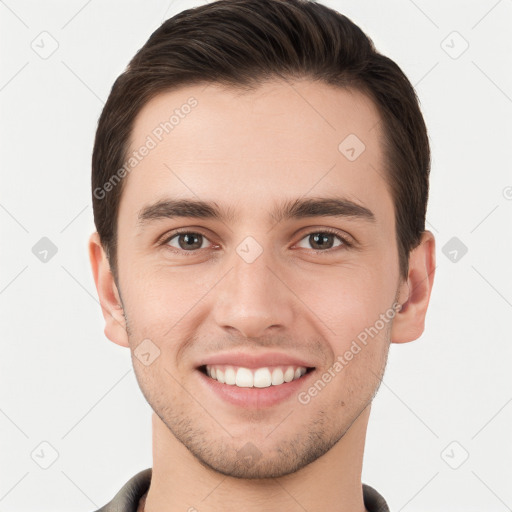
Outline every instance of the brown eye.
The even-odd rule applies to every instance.
[[[190,251],[197,250],[203,248],[203,242],[207,239],[203,235],[199,233],[189,232],[184,232],[182,233],[178,233],[169,238],[166,242],[166,244],[172,247],[186,251]],[[172,244],[175,240],[177,245]]]
[[[301,241],[302,242],[305,240],[309,247],[305,247],[299,243],[299,247],[307,248],[311,248],[313,250],[323,252],[337,247],[344,246],[350,246],[350,243],[344,238],[340,235],[334,232],[328,231],[315,231],[317,232],[312,232],[305,236]],[[339,243],[335,244],[336,240],[334,239],[338,239]]]

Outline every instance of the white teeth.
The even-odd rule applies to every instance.
[[[225,384],[231,385],[235,385],[236,381],[236,375],[235,370],[231,367],[230,367],[225,370]]]
[[[293,380],[294,378],[295,373],[293,368],[292,367],[288,367],[284,375],[284,380],[285,382],[289,382]]]
[[[238,368],[236,374],[236,378],[235,382],[236,386],[241,387],[253,387],[253,382],[254,380],[252,372],[248,369],[244,368]]]
[[[279,368],[276,368],[272,373],[272,385],[279,385],[283,383],[284,381],[283,371]]]
[[[272,386],[272,376],[270,370],[267,368],[260,368],[255,371],[253,383],[254,387],[263,388]]]
[[[222,366],[224,367],[206,365],[206,373],[212,378],[223,384],[234,385],[238,387],[249,387],[264,388],[278,385],[298,379],[307,372],[306,367],[295,367],[291,366],[270,368],[266,367],[260,368],[253,370],[242,367]]]

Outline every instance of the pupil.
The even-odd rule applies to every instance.
[[[200,248],[201,247],[201,243],[200,239],[201,235],[197,234],[183,234],[184,235],[181,235],[183,242],[184,240],[184,244],[180,244],[181,248],[186,249],[196,248]],[[197,247],[194,246],[197,245]]]
[[[316,245],[320,247],[321,248],[325,248],[327,244],[328,246],[333,245],[328,243],[329,239],[332,235],[328,234],[314,234],[316,235],[312,235],[313,241],[312,246]]]

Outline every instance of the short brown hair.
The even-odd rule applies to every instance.
[[[116,79],[98,122],[92,158],[92,198],[95,224],[117,283],[117,220],[124,179],[106,193],[103,188],[123,166],[127,156],[134,119],[143,106],[157,94],[185,85],[216,83],[248,91],[255,89],[265,81],[277,78],[288,80],[310,79],[345,88],[354,88],[366,94],[377,106],[383,125],[386,181],[394,202],[400,274],[403,279],[407,278],[409,252],[419,244],[425,223],[430,166],[430,151],[427,131],[414,88],[396,63],[376,51],[371,39],[349,19],[336,11],[316,2],[307,0],[218,0],[211,3],[183,11],[162,24],[135,55],[124,72]]]

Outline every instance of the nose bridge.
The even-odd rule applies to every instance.
[[[251,237],[247,237],[234,251],[228,264],[231,270],[218,286],[215,302],[215,321],[220,328],[235,328],[243,335],[247,337],[257,337],[263,335],[268,327],[289,326],[292,321],[293,311],[291,297],[286,288],[275,275],[277,265],[272,256],[271,250],[265,250]]]

